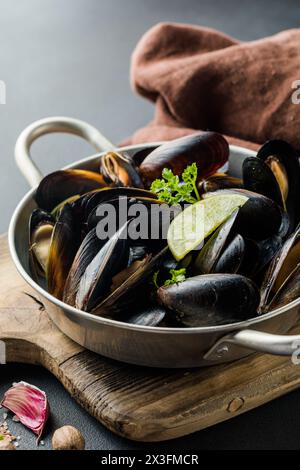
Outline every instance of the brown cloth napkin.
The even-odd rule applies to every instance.
[[[264,39],[248,42],[241,42],[212,29],[182,24],[161,23],[149,30],[141,39],[132,55],[131,82],[134,90],[139,94],[154,102],[156,106],[154,120],[144,128],[137,131],[130,140],[133,143],[172,139],[199,130],[213,130],[229,136],[230,142],[253,148],[271,138],[282,138],[293,144],[300,150],[300,105],[292,104],[292,83],[296,80],[300,80],[300,29],[289,30]]]

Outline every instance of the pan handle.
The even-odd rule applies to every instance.
[[[50,133],[59,132],[73,134],[81,137],[88,141],[97,151],[107,151],[113,149],[114,145],[109,141],[93,126],[83,121],[77,119],[65,117],[49,117],[36,121],[23,130],[16,143],[15,150],[15,159],[19,168],[31,187],[36,187],[43,177],[43,175],[38,167],[33,161],[30,154],[30,149],[33,142],[39,137]]]
[[[204,359],[210,361],[219,360],[225,358],[230,349],[229,346],[231,344],[255,351],[276,355],[289,356],[296,354],[300,357],[300,335],[277,335],[249,329],[245,329],[227,335],[218,340],[210,350],[205,354]]]

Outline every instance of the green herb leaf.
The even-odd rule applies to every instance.
[[[182,268],[177,270],[175,269],[171,269],[170,271],[171,277],[172,278],[165,281],[164,286],[168,286],[173,284],[183,282],[186,278],[186,268]]]
[[[4,440],[4,436],[2,435],[0,435],[0,441]]]
[[[183,181],[188,185],[192,187],[198,201],[199,199],[200,201],[200,196],[198,192],[197,185],[196,187],[197,175],[198,171],[196,163],[193,163],[186,168],[183,173],[182,176]]]
[[[158,195],[159,200],[171,205],[177,204],[181,202],[196,203],[200,198],[196,184],[198,171],[196,163],[193,163],[185,169],[182,175],[182,182],[178,176],[173,174],[172,169],[164,168],[162,172],[162,179],[156,179],[152,184],[150,190],[154,193]]]
[[[155,271],[152,277],[152,282],[157,289],[160,287],[158,283],[158,279],[159,271],[158,269],[156,272]]]

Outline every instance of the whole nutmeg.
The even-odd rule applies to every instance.
[[[3,450],[8,450],[8,451],[12,450],[16,450],[16,448],[12,442],[8,439],[4,439],[6,438],[0,440],[0,451]]]
[[[52,446],[54,450],[85,450],[85,440],[79,430],[72,426],[66,425],[56,430],[53,435],[52,440]]]

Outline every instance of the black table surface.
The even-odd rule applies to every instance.
[[[300,4],[297,0],[271,0],[246,2],[242,0],[119,0],[32,0],[0,0],[0,79],[6,83],[6,105],[0,104],[0,215],[0,230],[6,232],[13,209],[27,189],[27,184],[16,168],[13,157],[13,149],[17,136],[26,125],[39,118],[54,115],[66,115],[86,120],[96,126],[113,142],[119,142],[152,118],[153,106],[132,93],[128,80],[130,55],[140,36],[150,27],[159,21],[175,21],[198,24],[219,29],[242,40],[253,40],[282,30],[299,26]],[[53,412],[41,449],[50,448],[52,431],[63,424],[73,424],[83,432],[89,449],[153,449],[157,450],[212,449],[300,449],[300,392],[296,391],[237,418],[175,441],[153,444],[134,443],[113,435],[74,402],[55,378],[39,367],[12,364],[0,367],[0,397],[14,381],[24,380],[39,386],[47,392]],[[45,173],[93,153],[88,145],[76,137],[51,135],[34,144],[32,154]],[[35,437],[19,424],[11,423],[11,430],[21,437],[20,448],[35,449]]]

